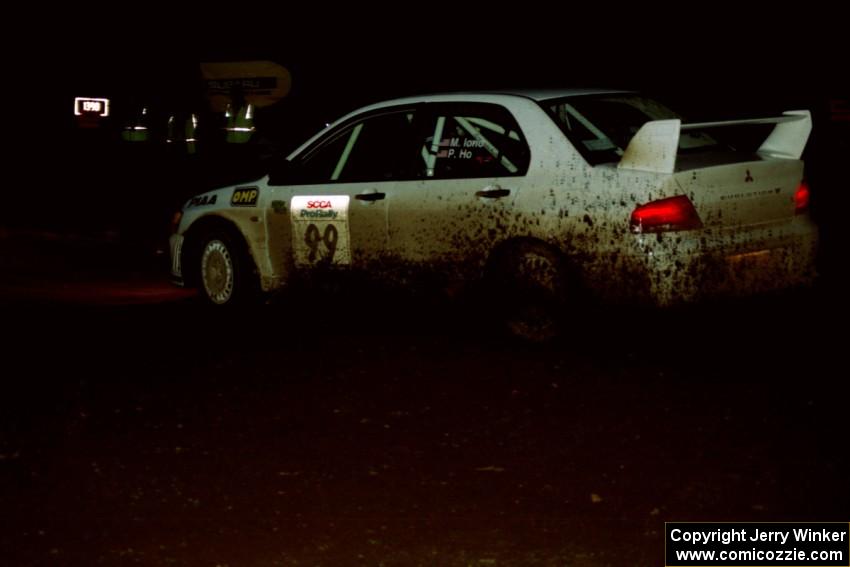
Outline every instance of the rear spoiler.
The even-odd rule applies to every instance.
[[[812,129],[811,116],[809,110],[785,111],[782,116],[765,118],[682,124],[679,119],[649,121],[643,125],[630,141],[619,163],[617,168],[664,173],[674,173],[680,133],[684,130],[700,130],[709,128],[761,124],[777,124],[756,152],[761,156],[788,159],[800,159]]]

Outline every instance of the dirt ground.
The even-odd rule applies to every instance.
[[[260,309],[223,315],[209,313],[184,294],[171,292],[156,264],[134,269],[118,264],[26,275],[8,259],[0,302],[3,314],[0,430],[0,562],[5,565],[180,565],[195,566],[348,565],[478,565],[662,566],[664,521],[847,521],[850,510],[850,470],[846,445],[847,379],[843,366],[847,335],[840,332],[847,305],[833,289],[664,314],[610,310],[576,314],[574,332],[545,347],[521,345],[492,334],[478,312],[453,302],[424,303],[408,298],[318,293],[281,299]]]

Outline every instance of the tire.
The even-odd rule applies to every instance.
[[[573,289],[565,261],[559,253],[541,242],[529,241],[521,241],[510,244],[497,253],[488,270],[489,287],[491,295],[490,307],[495,307],[496,322],[501,329],[512,337],[534,343],[543,343],[551,341],[562,333],[564,311]]]
[[[202,238],[197,258],[198,274],[198,284],[202,297],[211,305],[225,307],[245,303],[256,296],[258,288],[257,278],[250,258],[243,242],[228,233],[217,231],[208,234]]]

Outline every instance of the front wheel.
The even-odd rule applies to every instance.
[[[247,252],[238,246],[235,238],[223,233],[214,233],[209,235],[203,240],[200,251],[199,263],[200,275],[200,286],[203,296],[211,303],[218,306],[227,306],[242,302],[254,294],[256,286],[256,276],[250,268],[251,264]]]

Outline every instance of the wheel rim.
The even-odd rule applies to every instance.
[[[532,251],[528,251],[516,258],[512,272],[511,291],[514,300],[505,321],[510,333],[536,342],[548,340],[556,335],[558,330],[557,317],[561,288],[561,275],[559,267],[555,261],[546,255]]]
[[[234,265],[232,256],[226,245],[221,240],[211,240],[206,245],[203,252],[201,262],[201,271],[204,288],[207,295],[212,302],[221,305],[231,300],[234,289]]]
[[[557,293],[559,285],[559,268],[553,260],[545,255],[534,252],[527,252],[518,258],[515,268],[514,275],[517,287],[538,291],[544,291],[548,293]]]

